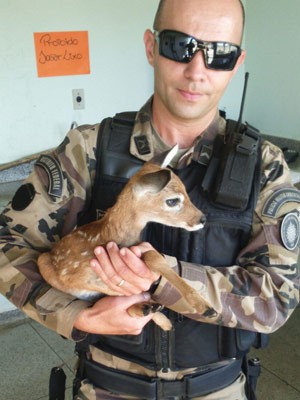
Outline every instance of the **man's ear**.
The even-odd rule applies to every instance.
[[[246,56],[246,51],[244,50],[242,50],[240,57],[238,59],[233,71],[234,71],[234,75],[236,73],[240,66],[244,63]]]
[[[240,57],[239,57],[233,70],[231,71],[230,72],[231,75],[230,76],[229,82],[231,81],[237,72],[240,66],[244,63],[246,56],[246,51],[242,50]]]
[[[151,66],[153,66],[154,62],[154,53],[155,39],[154,35],[151,31],[150,29],[147,29],[144,34],[144,41],[146,54],[148,61]]]

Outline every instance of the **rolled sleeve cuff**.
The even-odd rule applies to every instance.
[[[78,335],[74,335],[74,324],[80,312],[86,308],[90,307],[91,303],[81,300],[52,288],[49,290],[36,300],[34,305],[28,304],[24,307],[23,311],[31,318],[37,321],[46,327],[54,331],[68,339],[78,341],[83,339],[82,334]]]

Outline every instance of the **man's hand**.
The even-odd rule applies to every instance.
[[[150,294],[146,292],[159,277],[156,273],[151,272],[141,258],[143,253],[154,248],[148,243],[141,243],[140,245],[119,249],[115,243],[111,242],[105,248],[100,246],[95,249],[95,254],[96,258],[91,261],[91,266],[101,280],[105,282],[110,288],[118,292],[121,296],[105,297],[96,302],[93,306],[80,312],[75,322],[74,327],[79,330],[90,333],[101,334],[112,334],[116,335],[127,334],[135,335],[140,334],[143,328],[152,318],[154,314],[144,317],[133,317],[128,314],[128,310],[132,305],[150,300]]]
[[[89,333],[100,334],[125,335],[136,335],[140,334],[143,328],[152,318],[154,314],[144,317],[133,317],[128,314],[127,309],[134,304],[150,300],[150,295],[147,293],[137,294],[137,295],[118,297],[105,297],[96,302],[92,307],[81,311],[78,316],[75,322],[74,327],[79,330]]]
[[[143,253],[154,248],[148,243],[144,243],[128,248],[119,249],[117,245],[113,242],[109,242],[106,248],[100,246],[95,249],[95,253],[96,259],[91,260],[91,266],[99,277],[107,286],[121,295],[128,296],[145,292],[151,287],[152,283],[156,281],[160,276],[156,273],[151,272],[141,258]]]

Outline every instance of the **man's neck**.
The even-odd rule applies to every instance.
[[[194,143],[196,138],[203,134],[208,127],[212,122],[216,116],[217,110],[212,110],[212,112],[201,119],[189,120],[180,119],[173,116],[168,113],[162,113],[160,108],[160,112],[156,112],[154,103],[153,106],[152,113],[153,123],[154,127],[161,137],[163,141],[171,146],[177,144],[178,144],[180,148],[187,148],[191,147]]]

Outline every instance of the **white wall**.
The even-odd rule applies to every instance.
[[[246,104],[245,116],[247,121],[251,123],[265,133],[299,140],[300,128],[299,108],[300,102],[300,75],[299,71],[300,59],[299,32],[300,0],[249,0],[247,4],[247,57],[246,68],[250,72],[249,89]]]
[[[54,0],[50,2],[45,0],[0,0],[0,24],[1,28],[0,43],[1,52],[0,73],[0,111],[1,129],[0,164],[58,145],[68,130],[72,121],[76,120],[79,124],[99,122],[102,117],[113,114],[118,111],[132,110],[140,107],[152,93],[152,71],[146,60],[143,45],[143,35],[145,28],[151,27],[158,0],[143,1],[139,0]],[[78,31],[88,30],[89,36],[91,75],[37,78],[33,32],[62,31]],[[86,106],[85,110],[73,111],[72,89],[83,88],[85,92]]]
[[[239,69],[237,73],[234,77],[221,100],[220,105],[220,109],[225,111],[228,118],[234,119],[238,119],[242,95],[243,92],[244,78],[246,70],[246,66],[244,63]],[[247,33],[245,29],[243,40],[242,47],[244,50],[247,46]],[[247,0],[242,0],[242,4],[243,3],[246,11],[247,4]]]

